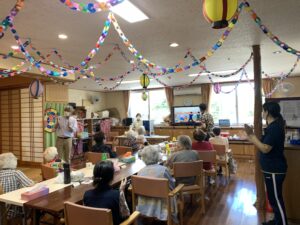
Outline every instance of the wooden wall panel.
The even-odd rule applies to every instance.
[[[1,111],[0,118],[0,132],[1,136],[0,139],[0,150],[2,153],[7,152],[13,152],[19,160],[21,155],[20,128],[20,90],[16,89],[17,90],[4,90],[0,91],[0,105]]]
[[[21,131],[22,141],[21,145],[22,147],[22,161],[37,162],[43,162],[43,155],[42,157],[43,150],[43,98],[41,97],[38,99],[34,99],[30,97],[28,89],[21,89],[21,122],[22,126]]]

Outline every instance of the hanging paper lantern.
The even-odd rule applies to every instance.
[[[32,81],[29,87],[29,91],[31,96],[36,99],[38,99],[39,96],[43,93],[44,89],[44,88],[41,82],[37,79],[33,81]]]
[[[234,15],[237,9],[238,4],[238,0],[203,0],[203,14],[206,20],[210,23],[212,23],[212,28],[217,29],[219,29],[224,28],[228,26],[228,22]]]
[[[217,94],[219,94],[221,91],[221,87],[220,83],[217,83],[213,85],[214,92]]]
[[[146,101],[148,97],[147,93],[146,92],[145,90],[142,94],[142,100]]]
[[[149,77],[145,74],[142,74],[141,78],[140,76],[140,82],[141,86],[145,89],[149,86],[150,82],[150,81]]]

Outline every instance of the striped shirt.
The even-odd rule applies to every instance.
[[[35,183],[27,177],[24,173],[18,170],[12,169],[3,169],[1,170],[0,171],[0,183],[2,187],[4,193],[6,193],[22,188],[31,186]],[[9,209],[7,216],[8,218],[12,218],[17,216],[21,211],[20,207],[12,206],[6,206],[10,208]]]

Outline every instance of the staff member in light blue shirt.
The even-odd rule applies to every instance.
[[[58,121],[56,125],[56,131],[57,137],[56,146],[58,151],[58,155],[60,159],[68,163],[70,162],[70,155],[72,147],[72,139],[74,135],[77,130],[77,121],[72,115],[74,111],[73,107],[71,105],[67,105],[64,109],[64,116],[60,116],[58,117]]]

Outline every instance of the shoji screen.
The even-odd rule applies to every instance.
[[[7,152],[13,152],[20,160],[21,154],[21,138],[20,131],[21,127],[20,112],[20,90],[16,89],[17,90],[10,90],[0,91],[0,109],[1,107],[0,114],[0,150],[2,153]]]
[[[43,162],[43,155],[42,157],[43,149],[43,101],[41,96],[38,100],[30,97],[28,88],[20,90],[21,94],[21,133],[22,141],[21,145],[22,153],[22,161],[39,162]]]

